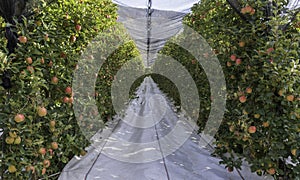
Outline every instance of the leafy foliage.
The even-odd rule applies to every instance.
[[[1,54],[0,73],[2,77],[5,72],[9,72],[13,88],[7,89],[0,87],[0,127],[4,127],[4,133],[1,137],[5,141],[1,146],[3,156],[1,160],[1,169],[4,179],[36,179],[60,172],[66,163],[75,155],[85,155],[84,149],[89,143],[80,131],[73,110],[72,77],[77,65],[78,59],[88,44],[97,34],[114,25],[117,17],[116,8],[109,0],[58,0],[48,4],[41,0],[33,10],[34,14],[28,18],[24,18],[22,23],[16,23],[14,29],[19,36],[18,48],[14,54],[6,56],[6,43],[3,30],[0,39],[2,50]],[[100,70],[96,86],[98,107],[99,114],[106,120],[114,114],[112,106],[105,106],[111,102],[110,87],[114,74],[130,57],[138,55],[132,40],[119,48],[104,64]],[[122,32],[110,32],[110,36],[124,33]],[[2,22],[2,31],[5,26],[11,26]]]
[[[277,6],[271,5],[272,14],[265,13],[270,1],[238,1],[240,6],[238,14],[227,1],[223,0],[212,1],[204,0],[192,8],[192,13],[186,17],[185,23],[202,35],[214,50],[223,68],[227,84],[227,110],[222,124],[216,136],[217,140],[215,153],[221,157],[224,164],[231,169],[235,168],[239,170],[242,160],[249,162],[252,171],[260,175],[265,174],[270,174],[277,178],[282,177],[288,179],[293,179],[300,176],[299,162],[300,158],[299,123],[300,114],[299,103],[300,81],[299,42],[300,38],[299,19],[299,14],[293,22],[289,22],[295,11],[287,12],[283,15],[282,10],[288,1],[276,1]],[[209,86],[204,71],[195,65],[190,55],[174,45],[169,44],[162,52],[173,57],[183,64],[190,72],[198,86],[199,94],[203,94],[204,98],[201,102],[202,115],[199,116],[199,124],[203,129],[209,112]],[[172,91],[170,83],[162,80],[157,80],[163,90]],[[169,93],[176,96],[174,91]],[[179,100],[178,96],[172,99]]]
[[[273,9],[274,15],[267,20],[263,10],[266,5],[261,1],[249,1],[241,6],[244,7],[251,7],[249,12],[241,12],[252,20],[253,24],[244,21],[236,15],[228,4],[223,1],[219,1],[213,2],[203,1],[201,5],[193,7],[193,13],[187,19],[188,23],[196,29],[199,33],[205,37],[210,44],[218,53],[218,57],[223,66],[226,77],[228,93],[227,110],[223,125],[219,132],[218,139],[218,148],[215,152],[224,158],[223,163],[230,165],[240,164],[230,162],[245,159],[251,164],[251,169],[259,174],[266,172],[272,174],[276,177],[281,176],[292,178],[299,176],[299,167],[286,163],[286,159],[290,156],[295,164],[299,163],[299,81],[300,83],[299,74],[299,29],[294,24],[284,32],[280,27],[287,23],[287,16],[280,15],[279,11],[285,3],[282,0],[278,9]],[[224,156],[225,153],[230,153],[234,157],[238,156],[238,159],[230,158]],[[251,10],[256,10],[252,14]]]

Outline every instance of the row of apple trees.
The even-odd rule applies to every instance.
[[[25,17],[20,15],[12,24],[1,18],[0,55],[0,75],[2,80],[0,88],[0,126],[4,131],[1,137],[1,164],[0,168],[2,179],[35,179],[51,177],[55,178],[69,160],[75,155],[82,155],[86,154],[84,147],[88,146],[89,142],[80,130],[73,109],[73,104],[75,100],[73,96],[72,81],[74,71],[79,68],[77,63],[88,44],[100,32],[115,25],[117,17],[116,8],[110,0],[70,0],[38,1],[34,1]],[[115,74],[122,65],[132,57],[137,55],[134,45],[129,41],[117,49],[103,64],[97,76],[97,81],[93,98],[97,99],[98,110],[92,113],[98,113],[102,119],[106,120],[114,114],[111,102],[110,88]],[[7,47],[7,27],[17,36],[17,46],[12,54]],[[118,37],[124,33],[118,29],[114,31],[108,31],[105,35]],[[100,46],[97,48],[105,48]]]
[[[240,170],[242,161],[246,161],[250,164],[251,170],[259,175],[268,174],[277,179],[294,179],[300,176],[300,110],[299,106],[300,98],[300,50],[299,46],[300,38],[300,22],[299,9],[286,9],[287,0],[270,1],[260,1],[250,0],[246,1],[232,0],[204,0],[192,7],[192,12],[185,19],[185,23],[200,34],[212,48],[214,53],[220,61],[226,81],[226,91],[227,95],[225,116],[216,136],[217,140],[215,154],[222,158],[222,163],[226,165],[229,171]],[[210,87],[205,70],[201,66],[189,52],[176,44],[170,42],[161,53],[169,55],[183,64],[193,77],[198,87],[201,103],[200,112],[198,122],[201,131],[204,128],[211,108],[211,99],[219,97],[210,97]],[[179,94],[175,92],[176,88],[172,83],[158,76],[154,76],[155,81],[159,83],[161,88],[165,91],[179,103]],[[203,52],[204,56],[208,57],[210,52]]]

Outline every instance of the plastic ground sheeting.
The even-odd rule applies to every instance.
[[[211,156],[211,148],[200,147],[198,142],[202,139],[190,125],[194,122],[190,120],[182,113],[178,113],[173,105],[159,89],[150,77],[147,77],[137,91],[137,97],[130,102],[127,109],[125,117],[121,118],[116,117],[104,130],[96,134],[92,139],[93,143],[88,149],[88,153],[82,157],[75,157],[67,164],[58,180],[73,180],[94,179],[109,180],[113,179],[130,180],[199,180],[237,179],[241,179],[237,172],[228,172],[223,166],[219,165],[220,159]],[[188,133],[189,137],[181,145],[169,152],[168,146],[173,147],[184,133]],[[257,180],[262,178],[251,173],[247,170],[240,171],[246,179]],[[170,133],[178,123],[181,130],[177,131],[173,136],[165,141],[162,140]],[[147,119],[134,119],[137,114],[144,117],[152,117]],[[147,122],[152,120],[152,123]]]

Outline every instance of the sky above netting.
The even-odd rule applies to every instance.
[[[186,13],[190,11],[190,8],[196,3],[201,1],[198,0],[151,0],[152,2],[152,7],[153,9],[162,10],[173,11],[182,12]],[[147,8],[147,7],[149,0],[113,0],[113,2],[119,5],[132,7],[139,8]],[[300,8],[300,0],[290,0],[287,6],[287,8],[291,9],[295,9]]]
[[[162,10],[169,11],[173,11],[187,13],[189,12],[191,7],[196,3],[200,1],[197,0],[153,0],[151,1],[152,5],[152,9]],[[138,8],[147,8],[149,0],[114,0],[113,2],[120,5],[125,6],[133,7]]]

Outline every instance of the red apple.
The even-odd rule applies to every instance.
[[[70,100],[69,97],[64,97],[63,100],[64,103],[69,103]]]
[[[292,101],[294,101],[294,95],[288,95],[286,98],[287,100],[291,102]]]
[[[230,56],[230,59],[233,61],[235,61],[237,57],[236,58],[236,54],[235,56],[234,54]]]
[[[246,89],[246,93],[251,94],[252,93],[252,89],[253,88],[249,87],[247,88]]]
[[[43,56],[40,60],[40,63],[43,64],[45,63]]]
[[[58,150],[58,143],[56,142],[52,142],[51,145],[52,149],[56,150],[57,148]]]
[[[27,41],[27,37],[25,36],[19,36],[18,40],[22,43],[26,43]]]
[[[53,84],[57,84],[59,80],[58,79],[55,75],[54,77],[52,77],[51,81]]]
[[[239,100],[241,103],[245,103],[247,99],[246,96],[242,95],[244,96],[240,96],[239,99]]]
[[[274,51],[274,48],[270,47],[272,48],[268,48],[267,51],[268,54]]]
[[[38,107],[37,110],[38,115],[41,117],[43,117],[47,115],[47,109],[44,107]]]
[[[46,168],[43,168],[42,171],[42,175],[46,174]]]
[[[72,35],[70,37],[70,42],[74,43],[76,40],[76,36]]]
[[[33,174],[35,171],[35,167],[31,165],[30,165],[26,167],[26,170],[27,172],[32,171]]]
[[[22,114],[17,114],[14,118],[15,122],[20,123],[18,122],[23,122],[25,120],[25,116]]]
[[[31,57],[27,57],[29,58],[26,58],[26,62],[29,64],[33,64],[31,63],[33,62]]]
[[[69,97],[69,103],[71,103],[72,104],[74,100],[72,96],[70,99]]]
[[[81,29],[81,25],[77,24],[75,27],[76,31],[80,31]]]
[[[48,149],[49,154],[52,156],[53,154],[53,150],[52,149]]]
[[[246,42],[243,41],[239,42],[239,46],[242,47],[246,46],[245,45],[245,43]]]
[[[48,65],[48,67],[52,67],[53,65],[53,61],[52,63],[51,59]]]
[[[246,8],[242,8],[241,11],[242,14],[246,14],[247,12],[246,13]]]
[[[45,155],[46,153],[46,149],[44,148],[40,148],[38,152],[40,153],[38,154]]]
[[[255,13],[255,9],[248,5],[249,6],[245,6],[245,7],[241,9],[241,13],[243,14],[250,13],[248,14],[253,15]]]
[[[236,60],[236,65],[240,65],[242,62],[243,61],[239,58],[237,59]]]
[[[27,66],[27,69],[31,74],[34,73],[34,67],[32,66]]]
[[[69,85],[67,88],[66,86],[65,93],[67,94],[71,94],[72,93],[72,89]]]
[[[47,159],[46,158],[43,162],[43,166],[46,168],[48,168],[50,165],[50,161]]]
[[[251,126],[248,128],[248,132],[251,134],[255,133],[256,131],[256,127],[255,126]]]

